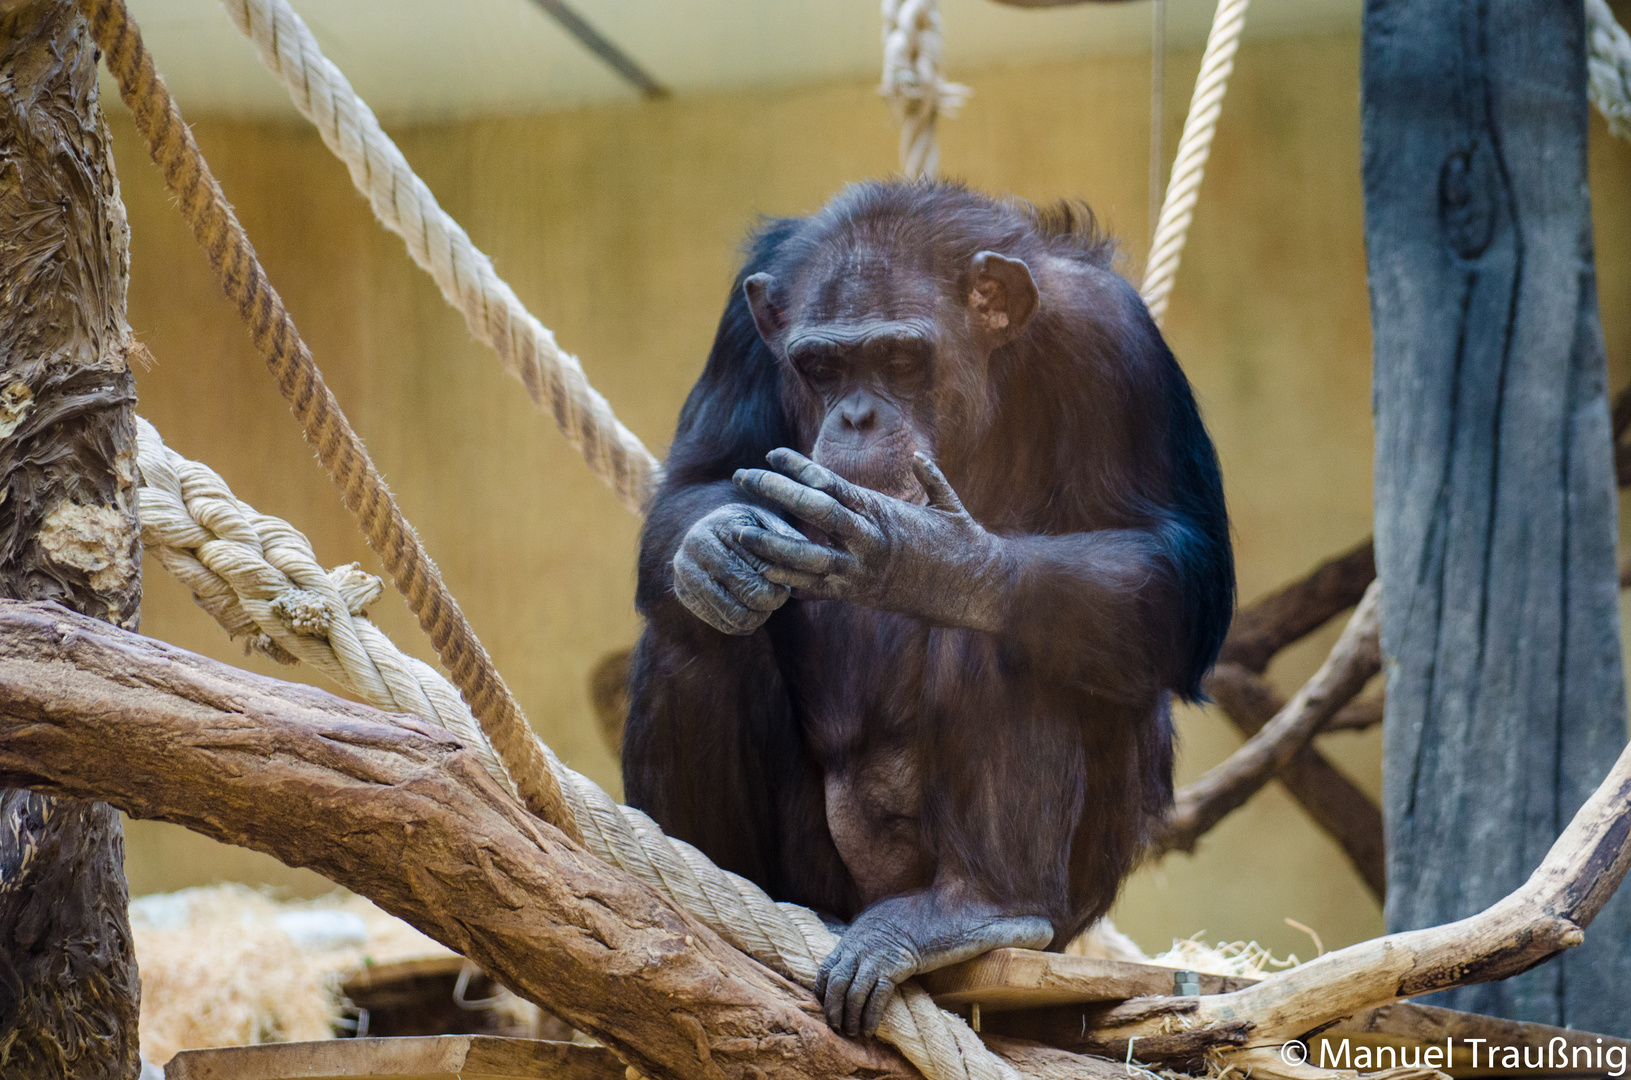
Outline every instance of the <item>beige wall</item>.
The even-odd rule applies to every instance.
[[[344,170],[306,129],[195,117],[197,136],[334,388],[541,734],[571,763],[616,790],[617,768],[595,733],[584,689],[592,664],[639,631],[631,600],[637,527],[468,331],[351,190]],[[756,213],[808,212],[846,182],[894,167],[894,134],[871,85],[856,83],[397,131],[406,155],[538,316],[553,328],[634,430],[659,449],[703,360],[733,269],[737,244]],[[1345,36],[1249,44],[1241,55],[1169,319],[1169,336],[1194,381],[1222,455],[1237,532],[1241,593],[1249,599],[1369,533],[1370,524],[1369,348],[1358,171],[1358,38]],[[311,536],[323,561],[377,567],[319,470],[122,117],[114,130],[133,236],[130,318],[157,361],[138,377],[142,411],[178,450],[212,464],[253,505],[291,519]],[[962,117],[943,126],[944,168],[982,188],[1040,199],[1084,196],[1126,241],[1126,270],[1136,273],[1146,231],[1147,57],[1127,56],[1032,68],[957,73],[976,90]],[[1148,949],[1198,931],[1309,953],[1306,940],[1281,922],[1295,917],[1338,946],[1379,931],[1379,911],[1331,845],[1275,787],[1210,834],[1195,857],[1175,856],[1130,883],[1116,917]],[[279,883],[306,894],[327,888],[318,878],[156,823],[132,824],[127,865],[137,893],[226,878]],[[1631,154],[1594,120],[1593,170],[1605,324],[1618,387],[1631,360]],[[307,673],[245,658],[149,559],[144,631],[261,670],[302,679]],[[1238,741],[1221,719],[1193,710],[1181,717],[1185,777],[1221,759]],[[1378,734],[1332,736],[1324,744],[1365,788],[1378,790]],[[389,594],[374,614],[399,644],[432,658],[399,600]],[[1197,56],[1172,60],[1168,146],[1173,146]],[[1288,688],[1318,661],[1317,641],[1283,658],[1273,674]]]

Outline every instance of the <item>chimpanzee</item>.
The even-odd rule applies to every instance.
[[[1002,946],[1060,947],[1107,909],[1172,795],[1171,696],[1195,700],[1233,614],[1233,560],[1218,461],[1188,384],[1136,291],[1110,268],[1113,248],[1083,205],[1040,208],[940,182],[875,182],[852,186],[811,217],[770,220],[753,236],[703,374],[688,397],[642,539],[637,602],[647,621],[634,661],[623,762],[627,799],[727,868],[847,926],[815,989],[836,1029],[873,1034],[892,990],[904,978]]]

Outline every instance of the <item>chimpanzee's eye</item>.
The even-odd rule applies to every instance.
[[[890,375],[899,378],[911,377],[917,374],[922,368],[923,358],[917,351],[908,349],[901,349],[892,352],[887,362],[887,370]]]
[[[804,365],[805,376],[813,386],[819,389],[830,388],[838,382],[841,375],[840,367],[832,358],[822,357],[812,360]]]

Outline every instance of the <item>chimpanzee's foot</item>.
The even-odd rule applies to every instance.
[[[864,910],[843,934],[839,943],[820,968],[814,990],[832,1027],[851,1035],[874,1035],[895,987],[913,975],[964,960],[999,947],[1041,948],[1053,940],[1054,928],[1042,917],[1005,915],[992,905],[963,898],[954,899],[925,892],[885,899]]]

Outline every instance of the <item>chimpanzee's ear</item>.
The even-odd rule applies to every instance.
[[[1020,334],[1039,305],[1039,293],[1028,266],[1023,261],[1006,257],[992,251],[982,251],[974,257],[971,269],[970,286],[967,298],[972,326],[977,340],[986,349],[994,349],[1011,341]]]
[[[772,275],[762,272],[751,275],[743,281],[743,287],[753,319],[760,334],[768,345],[786,329],[787,321],[785,313],[775,300],[776,282]]]

